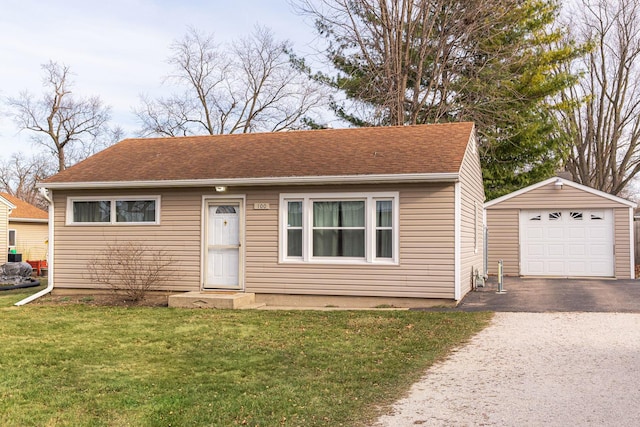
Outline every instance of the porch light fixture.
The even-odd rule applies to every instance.
[[[215,186],[216,193],[217,192],[225,192],[227,189],[227,187],[225,186]]]
[[[561,190],[563,187],[563,183],[561,179],[559,177],[555,182],[554,184],[556,188],[556,189]]]

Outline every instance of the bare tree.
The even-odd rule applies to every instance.
[[[288,53],[289,43],[276,41],[269,29],[257,27],[249,37],[236,41],[227,49],[216,43],[212,35],[205,35],[191,28],[183,39],[175,42],[171,48],[172,53],[168,61],[175,71],[164,82],[176,84],[182,91],[165,98],[153,99],[142,97],[142,106],[135,111],[142,125],[141,134],[171,136],[197,134],[243,133],[257,131],[277,131],[298,127],[305,116],[312,115],[322,107],[327,97],[327,90],[309,79],[293,66]]]
[[[98,96],[84,98],[73,96],[70,67],[51,61],[41,66],[45,75],[43,82],[45,90],[41,98],[37,98],[26,90],[17,97],[8,98],[7,102],[12,111],[13,118],[21,129],[31,131],[33,141],[49,150],[57,159],[59,172],[63,170],[72,163],[81,159],[103,147],[105,143],[111,142],[113,135],[109,133],[107,122],[110,118],[110,108],[104,104]]]
[[[108,244],[107,247],[89,261],[87,268],[89,278],[95,283],[106,286],[116,294],[123,294],[134,302],[142,301],[151,290],[156,289],[171,279],[172,267],[174,263],[173,259],[167,251],[151,248],[140,242],[132,241],[123,243],[116,242]]]
[[[29,157],[23,153],[14,153],[10,158],[0,161],[0,186],[3,192],[7,193],[45,210],[48,208],[48,204],[40,195],[36,186],[37,182],[54,174],[56,169],[55,164],[44,154],[36,154]]]
[[[576,32],[575,36],[592,44],[592,51],[571,66],[581,70],[583,74],[579,84],[562,93],[562,101],[566,107],[561,118],[568,141],[566,169],[570,171],[575,181],[615,195],[620,194],[640,170],[640,2],[636,0],[582,0],[578,9],[570,11],[572,26]]]

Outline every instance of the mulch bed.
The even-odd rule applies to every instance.
[[[107,294],[102,294],[92,295],[82,294],[80,295],[46,295],[32,302],[33,304],[46,305],[73,305],[78,304],[92,306],[106,306],[129,307],[168,307],[168,297],[165,295],[151,295],[140,301],[133,301],[121,295]]]

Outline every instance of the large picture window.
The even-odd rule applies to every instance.
[[[281,194],[281,261],[328,262],[368,262],[393,263],[397,262],[398,216],[398,193],[331,193],[305,195]]]
[[[160,196],[145,197],[109,198],[69,198],[67,210],[67,224],[96,225],[119,224],[159,224],[159,214]]]

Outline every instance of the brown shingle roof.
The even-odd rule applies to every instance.
[[[165,138],[127,139],[48,179],[44,183],[138,182],[153,181],[272,178],[412,174],[457,173],[473,131],[473,122],[395,127],[355,128],[341,129]]]
[[[0,195],[11,203],[17,207],[12,210],[9,216],[9,220],[16,219],[48,219],[48,213],[41,209],[7,193],[0,192]]]

